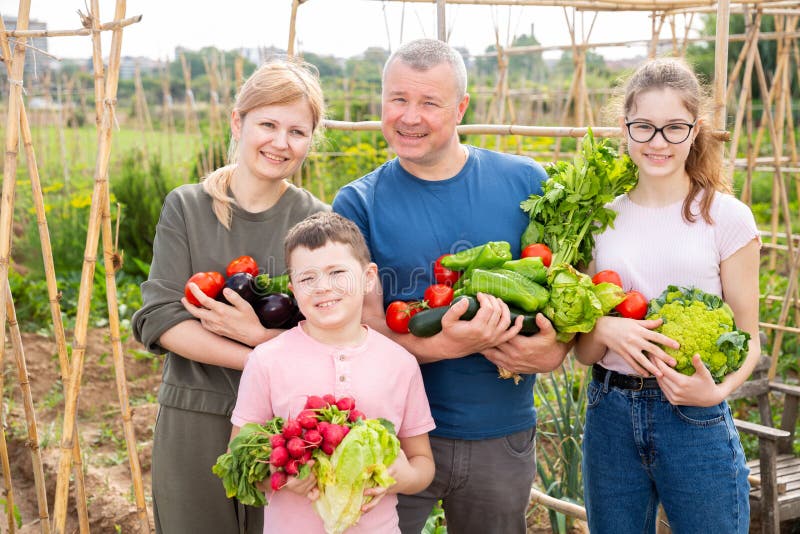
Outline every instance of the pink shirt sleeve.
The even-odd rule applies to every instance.
[[[403,416],[403,425],[396,431],[399,438],[411,437],[427,433],[435,428],[435,424],[431,414],[429,405],[423,384],[421,373],[417,368],[409,383],[408,394],[406,398],[404,415]]]
[[[240,427],[249,422],[263,424],[274,416],[269,400],[270,396],[270,390],[269,371],[262,353],[265,349],[261,346],[255,348],[248,359],[241,377],[236,404],[231,419],[233,424]]]

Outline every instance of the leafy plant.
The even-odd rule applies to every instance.
[[[573,359],[568,359],[562,364],[560,372],[554,372],[537,380],[535,387],[539,416],[537,427],[537,432],[543,443],[537,455],[537,471],[545,493],[552,497],[581,505],[583,501],[583,488],[581,472],[582,453],[581,444],[585,421],[586,399],[585,381],[588,375],[587,369],[573,363]],[[556,534],[566,534],[572,525],[572,519],[554,510],[548,510],[552,531]]]
[[[447,534],[447,530],[444,512],[442,508],[442,502],[440,499],[433,508],[425,523],[422,534]]]
[[[9,504],[8,500],[4,497],[0,497],[0,505],[3,505],[6,515],[11,515],[13,512],[13,515],[17,528],[22,528],[22,519],[20,511],[18,505],[14,504],[13,511],[9,509]]]

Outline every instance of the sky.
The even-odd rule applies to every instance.
[[[224,2],[176,0],[128,0],[125,16],[142,15],[142,21],[123,30],[122,55],[173,59],[176,45],[196,50],[209,45],[228,51],[244,47],[287,47],[292,0],[228,0]],[[436,4],[381,0],[308,0],[297,9],[297,50],[341,57],[358,55],[371,45],[394,50],[401,42],[420,37],[436,37]],[[567,45],[570,41],[567,21],[563,8],[519,6],[484,6],[451,4],[447,6],[445,18],[451,45],[467,48],[473,54],[480,53],[495,42],[495,27],[499,33],[501,45],[508,45],[515,35],[530,34],[532,26],[536,38],[542,45]],[[575,26],[579,36],[590,30],[589,43],[623,41],[619,28],[625,28],[626,39],[649,39],[651,30],[649,12],[600,12],[592,27],[592,14],[575,14]],[[89,0],[31,0],[31,18],[46,22],[49,30],[76,29],[81,27],[78,10],[86,12]],[[49,52],[60,58],[91,57],[91,40],[89,36],[55,37],[48,40]],[[612,60],[645,54],[644,46],[595,49]],[[113,20],[115,1],[100,0],[101,21]],[[0,0],[0,12],[4,16],[17,14],[18,0]],[[104,32],[103,50],[106,54],[110,43],[110,32]],[[545,57],[560,57],[561,51],[545,53]],[[661,37],[668,37],[666,29]]]

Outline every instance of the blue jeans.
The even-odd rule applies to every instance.
[[[607,378],[604,383],[593,380],[588,387],[585,432],[583,443],[583,466],[584,494],[590,531],[594,534],[654,534],[657,508],[660,501],[674,534],[710,533],[747,534],[749,527],[749,483],[743,450],[727,402],[708,408],[671,405],[660,389],[628,390],[609,386]]]

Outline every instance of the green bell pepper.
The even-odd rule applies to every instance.
[[[468,249],[443,257],[441,261],[442,266],[455,271],[464,271],[477,268],[488,269],[499,266],[512,259],[512,256],[509,243],[504,241],[491,241],[481,245]]]
[[[512,304],[529,313],[536,312],[545,306],[549,298],[549,292],[542,286],[515,272],[501,269],[488,270],[480,269],[474,269],[465,287],[467,294],[475,295],[479,292],[490,294],[499,298],[508,304]]]
[[[520,259],[505,262],[501,267],[503,269],[516,272],[539,284],[545,284],[547,276],[547,267],[545,267],[540,257],[526,257]]]

